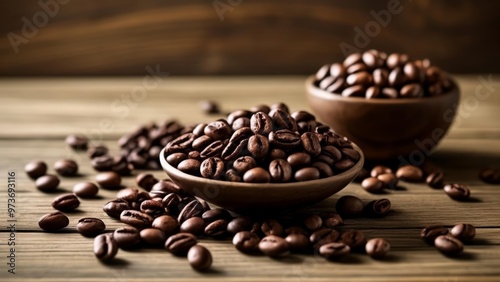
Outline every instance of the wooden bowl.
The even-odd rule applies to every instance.
[[[314,83],[314,75],[307,78],[305,85],[308,102],[313,111],[317,116],[319,120],[327,124],[336,132],[347,137],[358,145],[363,151],[367,160],[373,160],[377,161],[399,159],[414,161],[421,161],[429,155],[446,133],[455,116],[459,101],[459,89],[457,83],[453,81],[455,87],[450,91],[439,96],[433,97],[398,99],[368,99],[361,97],[345,97],[327,92],[317,87]]]
[[[359,147],[353,144],[354,149],[360,153],[360,160],[350,169],[342,173],[326,178],[315,180],[301,182],[279,183],[261,183],[257,184],[253,183],[233,182],[208,179],[187,174],[170,165],[166,160],[164,153],[165,149],[160,152],[160,161],[163,168],[172,181],[178,184],[182,189],[191,194],[223,208],[237,212],[242,213],[254,212],[283,211],[287,209],[297,208],[316,203],[338,192],[348,185],[356,176],[364,164],[364,157],[362,152]]]

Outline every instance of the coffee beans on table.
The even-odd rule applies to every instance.
[[[436,171],[438,172],[433,172],[428,175],[426,179],[426,182],[429,187],[436,189],[442,189],[444,186],[443,181],[444,177],[444,173],[441,171]]]
[[[458,254],[463,251],[464,246],[462,242],[455,238],[449,235],[442,235],[437,237],[434,241],[434,246],[445,255],[449,255],[453,256]]]
[[[367,241],[366,237],[365,237],[364,233],[358,230],[346,230],[341,234],[340,239],[340,240],[351,248],[351,250],[364,248]]]
[[[445,193],[451,198],[458,201],[464,201],[469,199],[470,197],[470,192],[469,188],[465,185],[454,183],[456,184],[453,184],[445,185],[443,189],[444,189]]]
[[[311,234],[309,238],[310,242],[314,249],[317,249],[323,245],[329,243],[335,242],[339,239],[340,235],[338,231],[335,230],[330,228],[323,228],[321,229],[316,231]]]
[[[379,175],[386,174],[391,174],[393,173],[391,169],[388,167],[382,165],[378,165],[374,167],[373,168],[370,173],[371,176],[374,177],[378,177]]]
[[[439,225],[432,225],[426,227],[422,229],[420,235],[423,240],[430,244],[433,244],[434,240],[439,236],[444,235],[448,235],[449,231],[446,227]]]
[[[422,181],[423,177],[423,171],[418,167],[411,165],[404,165],[406,166],[402,166],[397,170],[396,175],[398,178],[404,181],[411,182],[418,182]]]
[[[146,173],[142,173],[138,175],[137,174],[136,181],[137,185],[147,191],[151,191],[152,187],[157,183],[158,183],[158,179],[155,178],[152,174]]]
[[[69,220],[67,216],[60,212],[54,212],[45,215],[40,218],[38,224],[40,228],[48,232],[54,232],[64,228],[69,225]]]
[[[186,233],[190,233],[196,236],[203,234],[205,229],[205,222],[202,218],[198,217],[191,217],[183,222],[180,226],[180,232]]]
[[[369,217],[380,217],[385,215],[390,212],[391,207],[391,203],[389,199],[380,199],[371,201],[366,205],[364,210],[366,215]]]
[[[64,160],[59,160],[55,162],[54,167],[55,170],[59,175],[64,176],[73,176],[77,175],[78,169],[78,165],[74,160],[66,159],[62,159]]]
[[[149,215],[136,210],[125,210],[121,212],[120,216],[120,220],[125,223],[137,228],[141,229],[145,228],[150,227],[154,219]]]
[[[287,241],[283,238],[278,236],[273,235],[269,235],[263,238],[262,238],[258,246],[259,250],[264,254],[271,257],[277,257],[282,256],[288,253],[289,251],[289,245]]]
[[[200,245],[195,245],[190,248],[188,252],[187,257],[188,261],[193,269],[197,270],[202,272],[208,270],[212,264],[212,256],[209,250],[206,248]]]
[[[385,173],[383,174],[379,174],[377,177],[377,179],[383,182],[385,188],[394,189],[397,187],[399,181],[395,174],[391,173]]]
[[[95,177],[96,181],[102,188],[107,189],[116,189],[120,187],[121,181],[121,176],[115,172],[110,171],[108,172],[104,172],[100,173]]]
[[[133,248],[139,244],[141,240],[141,237],[138,229],[131,227],[121,227],[116,229],[113,233],[113,238],[117,245],[119,247],[123,249]]]
[[[35,185],[40,191],[45,192],[51,192],[56,191],[59,185],[60,181],[58,177],[54,175],[47,174],[42,176],[38,177],[35,182]]]
[[[91,198],[96,196],[99,190],[98,186],[93,183],[89,182],[80,182],[82,183],[77,183],[73,188],[73,193],[77,196],[81,198]]]
[[[220,113],[219,105],[215,102],[214,101],[204,100],[199,103],[200,108],[207,114],[216,114]]]
[[[337,201],[336,206],[336,210],[341,216],[346,217],[357,217],[361,215],[362,215],[364,209],[364,205],[361,199],[358,198],[354,196],[348,195],[340,197]]]
[[[364,190],[370,193],[378,193],[382,192],[385,185],[385,182],[384,182],[378,179],[380,178],[374,177],[369,177],[365,179],[364,179],[361,184]],[[382,176],[381,174],[379,177]]]
[[[30,178],[35,180],[40,177],[46,174],[48,168],[46,163],[42,161],[38,160],[34,160],[27,164],[24,168],[25,171]]]
[[[450,234],[452,236],[462,241],[462,242],[466,242],[471,240],[475,237],[476,233],[476,230],[474,226],[470,224],[461,223],[456,225],[451,229]]]
[[[326,244],[322,245],[319,249],[319,254],[329,260],[337,260],[342,258],[350,254],[350,247],[346,244],[342,242],[333,242]]]
[[[167,237],[166,237],[164,232],[162,230],[154,228],[145,228],[140,231],[140,237],[142,241],[148,245],[153,246],[160,246],[164,245],[165,242]]]
[[[118,247],[116,243],[113,238],[113,234],[112,233],[108,233],[106,234],[102,234],[95,237],[94,242],[94,253],[97,258],[102,261],[106,262],[112,260],[116,255],[118,251]]]
[[[185,256],[190,248],[193,246],[197,244],[197,240],[195,236],[189,233],[180,233],[173,235],[168,238],[165,243],[165,249],[175,255],[180,256]]]
[[[78,222],[76,226],[78,232],[84,236],[89,237],[94,237],[101,233],[105,230],[106,226],[102,220],[98,218],[93,218],[90,217],[86,218],[81,218]]]
[[[63,211],[70,211],[76,209],[80,204],[80,202],[78,198],[73,194],[66,194],[58,196],[54,199],[52,203],[52,207],[58,210]]]
[[[373,258],[380,259],[386,256],[390,249],[390,245],[388,241],[382,238],[375,238],[368,240],[365,246],[366,253],[371,257]]]

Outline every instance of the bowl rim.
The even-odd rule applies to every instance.
[[[305,86],[308,93],[322,99],[331,100],[339,100],[347,102],[359,102],[375,104],[411,104],[427,102],[434,102],[440,99],[445,99],[451,95],[458,95],[460,92],[460,88],[457,82],[453,77],[449,76],[450,80],[453,82],[454,86],[451,90],[447,92],[437,96],[427,97],[409,98],[383,99],[369,99],[362,97],[345,97],[338,93],[331,93],[324,90],[318,87],[314,83],[315,79],[315,75],[311,75],[306,78],[305,82]]]
[[[318,185],[331,183],[344,177],[344,176],[357,170],[356,176],[364,165],[365,159],[362,151],[355,143],[351,141],[353,148],[360,153],[360,158],[354,166],[344,172],[329,177],[306,181],[296,182],[274,183],[273,182],[263,183],[256,183],[234,182],[219,180],[215,180],[191,175],[183,172],[172,166],[166,161],[165,155],[165,148],[162,149],[159,156],[160,162],[163,169],[167,174],[171,173],[177,177],[182,178],[186,180],[205,184],[206,185],[230,186],[237,186],[240,188],[249,188],[261,190],[262,189],[269,189],[269,186],[276,187],[280,187],[279,189],[307,187],[309,185]]]

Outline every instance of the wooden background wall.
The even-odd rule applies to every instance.
[[[364,1],[360,0],[313,0],[194,0],[190,1],[168,0],[42,0],[36,1],[21,0],[17,1],[0,1],[0,26],[2,37],[0,41],[0,75],[144,75],[146,66],[159,64],[161,70],[177,75],[222,74],[305,74],[313,72],[324,63],[341,60],[343,55],[339,46],[342,42],[355,46],[355,27],[363,28],[374,19],[370,12],[385,9],[392,0]],[[390,22],[361,49],[374,48],[389,51],[407,52],[415,58],[427,57],[444,69],[455,73],[500,72],[500,53],[498,49],[500,0],[473,1],[469,0],[401,0],[402,12],[392,15]],[[57,12],[45,17],[40,3],[57,3]],[[23,18],[33,24],[38,31],[23,34]],[[228,5],[222,21],[213,4],[218,4],[220,9]],[[17,42],[17,55],[11,41]]]

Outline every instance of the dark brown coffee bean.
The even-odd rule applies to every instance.
[[[70,211],[76,209],[80,204],[80,202],[77,197],[73,194],[66,194],[58,196],[54,199],[52,203],[52,207],[58,210],[63,211]]]
[[[321,80],[318,85],[321,89],[325,90],[327,89],[341,78],[339,78],[332,76],[328,76]]]
[[[219,238],[223,237],[226,233],[227,229],[227,224],[228,224],[227,220],[223,219],[219,219],[210,223],[205,227],[204,231],[207,236],[210,236],[215,238]]]
[[[363,63],[359,63],[351,66],[346,69],[347,74],[353,74],[357,73],[364,72],[368,71],[368,67],[364,64]]]
[[[200,170],[201,175],[206,178],[219,180],[224,174],[224,162],[219,158],[215,158],[211,157],[211,158],[206,159],[201,163]]]
[[[110,261],[115,257],[118,251],[118,247],[115,241],[114,241],[112,233],[108,233],[106,234],[102,234],[94,238],[94,244],[93,248],[94,254],[98,259],[105,262]]]
[[[296,121],[289,113],[284,111],[280,109],[274,109],[270,111],[269,116],[270,117],[275,130],[284,130],[297,131],[297,125]]]
[[[145,200],[140,204],[140,208],[141,212],[145,213],[153,217],[156,217],[161,215],[165,213],[165,210],[161,202],[162,201],[157,201],[152,199],[150,200]]]
[[[252,253],[258,250],[258,248],[260,240],[259,236],[254,233],[247,231],[238,231],[234,236],[232,242],[236,249],[244,253]]]
[[[184,153],[174,153],[167,156],[166,159],[169,164],[174,167],[177,167],[180,162],[186,159],[187,159],[187,155]]]
[[[68,135],[65,140],[66,144],[68,145],[75,150],[86,150],[88,146],[88,138],[82,135]]]
[[[296,171],[294,178],[295,180],[300,182],[303,181],[315,180],[320,178],[320,173],[318,169],[314,167],[306,167]]]
[[[60,181],[58,177],[54,175],[47,174],[42,176],[38,177],[35,182],[35,185],[40,191],[45,192],[52,192],[56,190],[58,188]]]
[[[346,171],[353,167],[355,164],[352,160],[345,158],[347,159],[342,159],[334,164],[334,168],[338,171],[341,172]]]
[[[388,80],[390,86],[394,87],[398,87],[405,83],[406,78],[402,68],[400,67],[396,67],[389,73]]]
[[[220,113],[220,110],[218,105],[216,102],[207,100],[204,100],[199,103],[200,108],[202,109],[204,113],[209,114],[216,114]]]
[[[152,174],[148,173],[140,173],[136,178],[136,184],[147,191],[151,191],[152,188],[154,184],[156,184],[158,181]]]
[[[366,93],[365,95],[367,99],[378,98],[381,96],[381,91],[379,87],[377,86],[371,86],[367,88]]]
[[[91,147],[86,152],[88,157],[92,159],[96,157],[104,156],[104,155],[108,154],[109,150],[108,149],[105,145],[99,145]]]
[[[226,161],[233,160],[237,158],[246,150],[248,145],[249,139],[243,139],[241,140],[235,140],[229,141],[228,145],[223,149],[221,154],[221,158]]]
[[[241,177],[237,171],[232,169],[230,169],[226,171],[225,176],[225,180],[232,182],[241,182],[242,178]]]
[[[315,162],[310,165],[315,168],[320,172],[320,176],[326,178],[334,175],[333,171],[329,165],[323,162]]]
[[[362,85],[355,85],[344,89],[341,94],[344,97],[363,97],[365,94],[365,87]]]
[[[329,228],[324,228],[316,231],[310,235],[309,239],[312,246],[316,249],[318,249],[323,245],[330,243],[335,242],[339,239],[339,235],[340,235],[336,230]]]
[[[268,139],[264,136],[259,134],[257,134],[250,137],[247,144],[247,149],[252,155],[254,157],[258,159],[262,159],[267,156],[267,154],[269,150],[269,143]]]
[[[256,167],[251,169],[244,173],[243,177],[243,181],[249,183],[266,183],[270,182],[271,178],[269,172],[264,169],[260,167]]]
[[[455,256],[462,252],[464,247],[462,242],[461,242],[457,239],[451,236],[447,235],[442,235],[437,237],[434,241],[434,246],[445,255]]]
[[[112,157],[108,155],[104,155],[98,157],[92,158],[91,163],[93,168],[97,171],[108,171],[112,170],[114,163],[114,161]]]
[[[253,158],[249,156],[244,156],[240,157],[233,162],[233,169],[240,173],[243,173],[257,166],[257,163],[254,158]]]
[[[73,188],[73,193],[79,197],[82,198],[91,198],[96,196],[99,190],[99,188],[94,183],[88,182],[80,182],[82,183],[77,183]]]
[[[411,83],[413,84],[408,84],[402,87],[400,91],[400,97],[405,98],[415,98],[422,97],[424,93],[422,88],[419,84],[415,83]]]
[[[343,155],[350,159],[354,162],[358,162],[359,158],[360,160],[360,156],[359,152],[353,149],[349,148],[343,148],[341,149],[342,155]]]
[[[475,236],[476,234],[476,230],[474,226],[470,224],[461,223],[456,225],[451,229],[450,234],[452,236],[464,242],[472,240]]]
[[[370,193],[379,193],[383,191],[385,184],[385,183],[380,180],[376,177],[369,177],[365,179],[364,179],[361,185],[364,190]]]
[[[197,244],[197,240],[195,236],[189,233],[180,233],[173,235],[168,238],[165,243],[165,249],[175,255],[180,256],[185,256],[190,248],[193,246]]]
[[[391,207],[391,203],[389,199],[381,199],[377,200],[374,200],[368,203],[365,208],[365,214],[370,217],[377,217],[384,216],[389,212]]]
[[[308,216],[304,219],[303,223],[306,228],[311,231],[315,231],[319,229],[323,226],[323,222],[322,218],[319,215],[313,214]]]
[[[150,227],[153,221],[153,217],[147,214],[134,210],[124,210],[120,215],[120,219],[122,222],[137,228],[140,229]]]
[[[341,234],[340,239],[341,241],[347,245],[352,249],[364,249],[367,242],[367,240],[363,232],[362,232],[358,230],[346,230]]]
[[[482,170],[481,170],[479,174],[479,178],[484,182],[490,184],[500,184],[500,169],[497,169],[487,168]]]
[[[376,166],[371,170],[370,175],[373,177],[377,177],[382,174],[386,174],[393,173],[391,169],[385,166],[379,165],[377,166]]]
[[[95,179],[98,184],[99,184],[101,188],[108,189],[116,189],[120,187],[121,181],[121,176],[115,172],[110,171],[108,172],[102,172],[96,175]]]
[[[408,55],[404,54],[392,53],[387,57],[386,62],[387,67],[391,69],[395,68],[399,66],[403,66],[409,59]]]
[[[349,55],[344,59],[343,64],[344,67],[348,67],[352,65],[357,63],[361,63],[362,61],[362,54],[360,53],[353,53]]]
[[[254,223],[254,220],[249,217],[245,216],[240,216],[235,218],[230,221],[229,222],[227,226],[227,231],[231,234],[235,234],[241,231],[249,231],[251,230]]]
[[[162,230],[154,228],[147,228],[140,231],[140,237],[142,241],[148,245],[153,246],[161,246],[165,244],[166,238],[165,234]]]
[[[365,71],[360,71],[349,75],[346,79],[346,83],[349,85],[365,85],[367,86],[372,84],[373,83],[373,79],[371,74]]]
[[[361,199],[358,198],[354,196],[348,195],[344,196],[343,196],[337,200],[336,207],[336,211],[343,217],[357,217],[361,215],[362,215],[364,209],[364,205]]]
[[[331,84],[324,90],[331,93],[340,94],[340,92],[345,85],[345,79],[341,77],[339,77]]]
[[[233,124],[236,119],[244,117],[245,118],[249,118],[251,117],[253,113],[252,111],[244,110],[236,110],[228,115],[227,118],[227,122],[231,125]]]
[[[162,191],[168,193],[175,193],[179,195],[183,195],[184,193],[180,186],[170,180],[160,180],[151,188],[151,192],[156,191]]]
[[[336,213],[329,213],[325,215],[322,218],[324,226],[328,228],[332,228],[336,227],[340,225],[343,225],[343,221],[340,215]]]
[[[454,183],[456,184],[453,184],[445,185],[443,189],[444,189],[445,193],[451,198],[458,201],[464,201],[469,199],[470,197],[470,192],[469,188],[465,185]]]
[[[113,238],[116,243],[118,247],[123,249],[132,248],[136,246],[140,243],[141,238],[138,229],[131,227],[121,227],[116,229],[113,233]]]
[[[331,65],[329,69],[329,74],[332,76],[337,77],[341,77],[345,76],[346,71],[343,65],[339,63],[335,63]]]
[[[399,180],[398,179],[393,173],[384,173],[386,174],[381,174],[377,176],[377,179],[383,182],[385,187],[389,188],[390,189],[395,189],[397,186]]]
[[[180,232],[185,233],[190,233],[194,235],[199,235],[204,233],[205,226],[205,222],[202,218],[198,217],[192,217],[190,218],[185,220],[180,226]]]
[[[194,140],[192,144],[192,148],[196,150],[201,151],[214,141],[212,138],[206,135],[202,135]]]
[[[103,210],[107,215],[113,218],[119,218],[121,213],[125,210],[127,210],[131,208],[128,202],[124,200],[119,199],[115,199],[115,200],[110,201],[104,205]]]
[[[311,132],[307,132],[303,134],[302,133],[301,138],[302,144],[305,151],[309,154],[313,156],[318,156],[321,152],[321,145],[318,137],[315,133]]]
[[[125,188],[118,191],[117,196],[116,194],[117,199],[121,199],[126,201],[130,203],[137,201],[137,199],[139,192],[137,188],[129,187],[130,188]]]
[[[60,212],[55,212],[44,215],[40,218],[38,222],[39,227],[45,231],[50,232],[54,232],[60,230],[64,228],[69,225],[69,220],[67,216],[64,214]]]
[[[396,175],[398,178],[404,181],[411,182],[421,182],[423,178],[423,171],[419,168],[415,166],[411,165],[406,165],[401,167],[397,170]]]
[[[296,147],[300,145],[301,141],[300,135],[296,132],[288,130],[279,130],[275,132],[271,132],[269,135],[269,141],[272,145],[286,149],[291,149]]]
[[[64,160],[59,160],[55,162],[54,167],[54,169],[59,175],[64,176],[73,176],[77,175],[78,169],[78,165],[74,160],[66,159],[62,159]]]
[[[126,157],[122,156],[116,156],[114,157],[113,158],[113,164],[111,170],[123,176],[127,176],[131,175],[131,174],[134,169],[134,165],[128,162]]]
[[[370,52],[366,51],[368,52],[364,52],[362,56],[362,59],[366,66],[370,69],[373,69],[382,66],[384,62],[384,60],[379,57],[374,52]]]
[[[250,111],[253,113],[260,112],[269,113],[271,109],[268,105],[264,104],[261,104],[254,106],[250,108]]]
[[[303,252],[307,250],[310,244],[308,237],[306,235],[298,233],[293,233],[285,237],[285,239],[288,243],[290,250],[294,252]]]
[[[340,150],[333,146],[329,145],[327,146],[322,147],[322,151],[321,154],[324,155],[328,156],[334,162],[341,160],[342,154]]]
[[[316,73],[315,76],[316,80],[320,81],[326,77],[329,74],[330,70],[330,65],[326,64],[327,65],[323,65]]]
[[[250,119],[250,127],[252,131],[256,134],[258,134],[266,136],[273,130],[273,127],[271,119],[266,113],[262,112],[258,112],[254,114],[253,114]]]
[[[319,254],[329,260],[337,260],[342,258],[350,254],[350,247],[347,245],[341,242],[333,242],[326,244],[322,245],[319,249]]]
[[[205,210],[204,209],[204,208],[199,201],[195,199],[191,201],[187,204],[184,207],[181,211],[178,217],[178,221],[181,225],[186,219],[193,217],[201,217],[201,216]]]
[[[198,160],[192,159],[186,159],[179,163],[179,164],[177,167],[177,169],[185,173],[191,174],[194,175],[198,175],[200,171],[200,168],[201,164]],[[216,141],[219,142],[221,141]],[[205,156],[208,157],[210,156]]]
[[[428,84],[432,84],[436,83],[440,81],[442,76],[442,72],[438,67],[434,66],[430,66],[430,67],[426,69],[425,73],[425,77],[426,81]]]
[[[294,168],[303,167],[309,165],[311,162],[311,156],[308,154],[304,152],[296,152],[298,153],[294,153],[288,156],[287,160],[291,167]]]
[[[223,149],[224,149],[224,144],[221,140],[217,140],[207,146],[204,150],[200,152],[200,158],[217,157],[221,157]],[[187,161],[189,160],[185,160],[180,163],[178,167],[182,165],[184,166],[187,165],[182,163]],[[188,167],[184,168],[187,169],[187,168]]]
[[[277,221],[273,219],[269,219],[264,221],[263,221],[261,225],[261,230],[263,234],[268,235],[272,235],[281,236],[283,233],[283,228],[281,224]]]
[[[185,133],[168,143],[166,147],[166,152],[169,153],[183,152],[189,148],[192,144],[194,140],[196,137],[196,135],[192,133]]]
[[[388,241],[382,238],[375,238],[368,240],[368,241],[365,246],[365,250],[368,255],[373,258],[380,259],[385,257],[389,251],[390,249],[390,245]]]
[[[286,182],[290,181],[292,174],[292,169],[289,163],[286,161],[282,159],[276,159],[272,161],[271,162],[269,166],[269,173],[271,178],[273,182]]]
[[[433,244],[435,239],[439,236],[442,235],[446,235],[449,233],[448,229],[443,226],[437,225],[433,225],[425,227],[421,230],[420,237],[425,241],[430,244]]]
[[[286,154],[283,150],[275,148],[271,150],[269,155],[272,160],[279,159],[284,159],[286,158]]]
[[[441,171],[436,171],[438,172],[433,172],[428,175],[426,179],[426,182],[429,187],[436,189],[442,189],[444,185],[443,181],[444,179],[444,173]]]
[[[32,179],[36,179],[46,174],[47,170],[47,165],[45,162],[38,160],[34,160],[36,161],[32,161],[25,166],[24,169],[28,176]]]
[[[179,228],[179,224],[177,220],[173,217],[168,215],[163,215],[154,219],[151,225],[152,227],[163,231],[166,236],[169,236],[176,233],[177,232]]]
[[[387,98],[391,99],[398,98],[398,91],[394,88],[388,87],[384,87],[383,89],[382,87],[381,93],[383,98]]]
[[[374,70],[372,75],[373,77],[374,84],[379,87],[383,87],[387,85],[388,85],[388,76],[389,74],[387,70],[379,68]]]
[[[76,226],[77,231],[84,236],[89,237],[94,237],[98,235],[104,231],[106,227],[106,226],[102,220],[98,218],[92,218],[90,217],[86,218],[80,218]]]
[[[228,221],[232,219],[232,217],[230,213],[226,210],[221,208],[214,208],[216,209],[211,209],[204,212],[201,217],[204,220],[207,222],[213,222],[213,221],[221,219],[228,220]]]
[[[200,245],[195,245],[190,248],[187,255],[188,262],[190,263],[191,267],[197,271],[203,272],[208,270],[212,264],[212,256],[209,250],[204,247]]]
[[[174,193],[168,193],[162,200],[162,204],[166,211],[171,214],[178,214],[179,210],[178,207],[182,199],[178,194]]]
[[[250,119],[245,117],[241,117],[237,119],[232,123],[232,129],[236,131],[237,130],[242,129],[240,128],[245,128],[250,127]]]
[[[420,75],[420,72],[417,66],[413,62],[409,62],[404,65],[403,70],[406,76],[406,81],[413,82],[422,82]]]
[[[280,237],[274,235],[270,235],[265,237],[263,237],[258,246],[260,251],[264,254],[271,257],[277,257],[282,256],[288,253],[289,251],[289,247],[288,242],[284,239]]]

